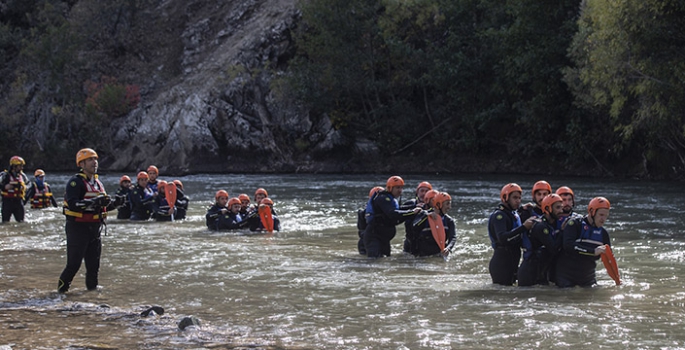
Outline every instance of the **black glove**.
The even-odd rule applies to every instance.
[[[102,207],[106,207],[111,203],[111,199],[109,196],[105,195],[101,196],[99,196],[94,199],[93,201],[95,205],[95,206]]]
[[[126,197],[122,195],[115,195],[114,205],[115,207],[119,207],[123,205],[125,203]]]

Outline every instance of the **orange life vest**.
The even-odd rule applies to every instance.
[[[37,188],[34,183],[34,187],[36,188],[35,193],[31,201],[31,208],[38,209],[46,208],[50,207],[52,203],[51,199],[53,196],[48,185],[46,183],[42,191]]]
[[[1,192],[2,197],[7,198],[23,198],[25,194],[26,186],[23,178],[21,173],[17,174],[17,177],[13,176],[10,172],[5,172],[9,178],[9,184],[13,186],[8,191],[3,185]]]

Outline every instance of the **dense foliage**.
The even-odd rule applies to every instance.
[[[588,172],[607,173],[619,171],[661,176],[681,176],[685,162],[683,91],[685,68],[683,61],[685,10],[679,1],[596,0],[537,1],[445,0],[351,0],[309,0],[301,3],[303,19],[296,37],[298,55],[292,65],[292,86],[315,112],[328,114],[340,129],[352,137],[362,135],[376,141],[386,154],[409,152],[413,148],[442,153],[447,162],[456,162],[464,155],[493,156],[544,171],[554,165],[559,174],[573,167],[586,167]],[[669,168],[670,174],[659,173]]]

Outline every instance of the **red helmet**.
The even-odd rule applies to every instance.
[[[536,182],[533,187],[532,192],[533,197],[534,197],[536,192],[540,190],[546,190],[550,193],[552,193],[552,189],[550,184],[547,182],[543,180]]]
[[[124,175],[120,178],[119,182],[120,186],[122,182],[126,181],[131,182],[131,180],[129,176],[125,175]]]
[[[554,203],[558,202],[562,202],[562,198],[557,194],[551,194],[546,196],[545,196],[542,201],[542,207],[543,213],[550,214],[552,213],[552,208]]]
[[[514,183],[509,183],[502,188],[500,194],[500,198],[502,202],[507,202],[511,193],[513,192],[517,192],[522,193],[522,189],[521,188],[518,184]]]
[[[268,195],[267,191],[263,188],[258,188],[255,192],[255,198],[257,194],[262,194],[266,197],[268,197]]]
[[[147,172],[150,173],[154,173],[159,174],[159,171],[157,167],[153,165],[151,165],[147,168]]]
[[[43,176],[45,176],[45,172],[41,169],[36,169],[34,173],[34,177]]]
[[[215,195],[215,201],[218,201],[220,197],[224,197],[228,199],[229,197],[229,195],[227,191],[223,190],[218,190]]]
[[[269,198],[268,197],[263,199],[262,199],[260,203],[260,204],[264,204],[268,205],[273,206],[274,202]]]
[[[183,190],[183,183],[179,180],[175,179],[177,180],[173,180],[173,183],[176,184],[177,188],[181,188],[179,189]]]
[[[423,187],[426,188],[428,188],[428,190],[432,190],[433,189],[432,185],[428,182],[425,181],[420,183],[419,184],[416,189],[416,191],[417,193],[419,189]]]
[[[142,171],[137,174],[137,180],[144,179],[149,179],[149,176],[147,172]]]
[[[588,207],[588,214],[592,217],[593,217],[598,209],[611,209],[611,207],[610,203],[606,198],[602,197],[595,197],[589,202]]]
[[[246,194],[240,194],[238,197],[238,198],[241,202],[243,201],[247,201],[249,204],[250,200],[250,197]]]
[[[369,193],[369,199],[370,199],[377,193],[384,190],[384,188],[380,186],[376,186],[372,188]]]
[[[241,205],[240,199],[236,197],[233,197],[229,199],[227,206],[230,207],[235,204]]]
[[[433,190],[428,190],[424,196],[424,203],[430,204],[430,201],[436,197],[436,195],[440,192]]]
[[[442,210],[444,202],[449,201],[451,201],[451,196],[446,192],[440,192],[434,197],[433,202],[433,206],[438,209]]]
[[[25,165],[25,162],[23,158],[19,156],[12,156],[10,160],[10,164],[11,166],[16,165]]]
[[[386,184],[386,188],[389,189],[393,187],[397,187],[404,186],[404,181],[401,177],[397,176],[392,176],[387,180]]]

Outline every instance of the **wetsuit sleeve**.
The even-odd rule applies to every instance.
[[[412,199],[412,200],[405,201],[402,205],[401,204],[399,210],[410,210],[416,207],[417,205],[417,201],[416,199]]]
[[[530,232],[531,239],[535,241],[540,242],[542,246],[545,246],[552,257],[557,255],[559,251],[559,245],[553,238],[551,232],[552,228],[545,222],[537,222],[533,227]]]
[[[447,215],[445,215],[444,226],[445,226],[446,234],[446,241],[447,243],[446,248],[450,251],[452,250],[456,243],[456,224],[454,220],[450,217]]]
[[[412,210],[400,210],[396,208],[393,202],[392,198],[386,195],[379,195],[375,201],[377,207],[388,219],[396,224],[403,222],[415,216]],[[379,215],[376,212],[375,215]]]
[[[512,229],[508,228],[513,226],[511,218],[503,211],[498,210],[490,217],[490,226],[497,242],[502,245],[510,245],[515,244],[515,242],[521,239],[521,235],[527,230],[523,225]]]
[[[24,205],[32,199],[35,194],[36,186],[32,183],[31,185],[26,192],[25,196],[22,200],[22,202]],[[54,202],[54,197],[53,200]]]
[[[597,245],[589,242],[577,242],[581,234],[582,224],[581,220],[571,219],[565,227],[563,231],[563,250],[569,254],[575,254],[587,256],[595,256],[594,252]]]
[[[58,206],[55,198],[54,193],[53,194],[50,198],[51,204],[54,206],[52,207],[56,207]],[[51,188],[47,185],[45,186],[48,186],[48,192],[52,193]],[[28,197],[27,201],[30,200],[30,197]]]

